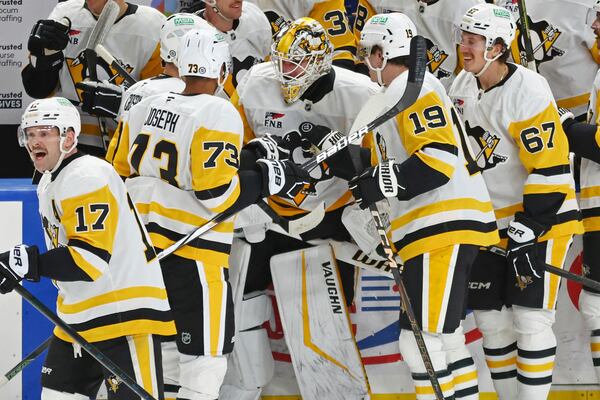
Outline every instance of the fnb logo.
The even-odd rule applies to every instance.
[[[70,43],[76,45],[79,43],[79,38],[75,36],[80,35],[81,31],[80,30],[70,29],[68,33]]]
[[[279,120],[285,116],[286,115],[282,113],[270,112],[266,112],[265,115],[264,126],[270,128],[274,128],[281,129],[282,127],[282,121]]]

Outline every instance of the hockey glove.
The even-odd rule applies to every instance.
[[[262,195],[265,197],[272,195],[276,195],[293,199],[310,180],[308,173],[290,160],[281,161],[277,160],[259,159],[256,163],[260,170],[263,178]]]
[[[290,151],[285,146],[286,144],[282,138],[267,133],[265,136],[253,139],[248,142],[245,147],[247,149],[253,151],[257,158],[262,158],[280,160],[288,159],[290,156]]]
[[[34,56],[38,57],[46,55],[45,49],[57,51],[61,51],[66,48],[69,41],[68,33],[70,29],[70,25],[64,25],[56,21],[47,19],[49,20],[39,20],[34,26],[31,32],[28,42],[28,51]]]
[[[546,231],[545,227],[528,217],[522,212],[517,212],[508,227],[508,247],[506,256],[509,267],[513,268],[515,273],[518,285],[522,289],[533,282],[534,278],[539,279],[543,277],[544,271],[543,265],[540,264],[536,257],[536,249],[537,239]]]
[[[349,181],[349,187],[359,206],[364,209],[377,202],[385,198],[394,197],[398,197],[401,193],[405,191],[405,187],[400,184],[396,171],[396,166],[392,160],[387,160],[374,167],[370,167],[366,169],[360,174]]]
[[[302,143],[302,147],[304,152],[307,157],[311,157],[336,145],[344,136],[342,133],[330,129],[321,125],[314,125],[309,123],[305,123],[299,128],[303,132]],[[343,149],[334,153],[326,162],[332,175],[339,177],[346,180],[350,180],[355,175],[355,171],[349,151],[349,147],[354,145],[351,144]]]
[[[119,111],[123,91],[122,87],[106,82],[85,81],[75,84],[76,88],[83,91],[81,95],[82,99],[82,111],[101,117],[107,117],[116,119]]]
[[[0,254],[0,293],[3,294],[9,293],[22,279],[26,279],[35,282],[39,281],[38,264],[38,260],[39,252],[37,246],[16,245],[12,250]]]
[[[311,155],[315,155],[329,148],[337,143],[344,135],[339,132],[333,131],[325,126],[319,125],[314,125],[310,123],[304,123],[300,128],[302,135],[301,143],[303,150],[312,153]]]
[[[569,119],[574,119],[575,117],[573,113],[568,109],[567,108],[559,107],[558,109],[559,119],[561,123],[562,124],[563,124]]]

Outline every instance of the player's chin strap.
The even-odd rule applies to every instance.
[[[381,67],[376,68],[372,66],[370,62],[368,57],[365,57],[364,60],[368,67],[370,69],[376,72],[377,80],[377,81],[380,86],[384,86],[383,79],[381,74],[387,63],[387,58],[384,57],[383,60]]]
[[[487,57],[488,51],[492,48],[488,48],[484,53],[484,58],[486,62],[485,66],[477,73],[473,75],[476,77],[480,77],[488,68],[491,64],[493,62],[499,58],[504,52],[504,51],[498,54],[498,55],[491,59]]]
[[[207,5],[211,7],[212,7],[212,9],[217,15],[223,19],[228,22],[232,22],[234,20],[233,19],[226,17],[217,6],[216,1],[217,0],[204,0]]]

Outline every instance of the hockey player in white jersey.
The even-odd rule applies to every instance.
[[[404,13],[413,21],[421,36],[425,37],[427,44],[428,70],[439,79],[448,90],[454,78],[462,68],[462,60],[461,55],[453,39],[453,29],[468,9],[474,5],[483,3],[483,0],[438,0],[434,1],[422,0],[409,0],[405,1],[389,0],[360,0],[357,5],[356,18],[354,22],[354,33],[358,40],[366,21],[375,14],[398,12]]]
[[[163,72],[156,76],[139,81],[124,92],[120,101],[118,116],[118,124],[107,151],[106,160],[112,164],[120,175],[125,178],[131,174],[131,169],[127,157],[130,145],[129,137],[122,132],[123,121],[131,107],[150,95],[168,92],[180,93],[186,84],[179,78],[178,68],[176,63],[178,46],[181,38],[188,31],[192,29],[205,29],[210,28],[209,24],[201,18],[193,14],[187,13],[179,13],[169,16],[161,28],[160,39],[160,55],[163,66]]]
[[[387,198],[390,207],[391,241],[404,266],[403,279],[445,398],[479,399],[476,367],[467,348],[460,323],[465,311],[468,277],[479,247],[495,245],[499,240],[492,203],[480,173],[475,164],[458,118],[441,82],[427,71],[418,99],[408,108],[368,136],[364,144],[370,149],[375,165],[370,165],[349,183],[354,196],[363,208]],[[402,13],[377,14],[364,23],[359,44],[359,53],[370,70],[371,78],[384,86],[388,104],[396,104],[406,87],[411,40],[419,32],[411,20]],[[412,374],[417,399],[432,399],[434,392],[408,320],[404,313],[400,320],[400,351]],[[384,186],[386,171],[395,189],[388,192]]]
[[[600,241],[600,225],[598,217],[600,208],[599,197],[597,189],[600,184],[600,147],[596,139],[598,126],[600,119],[600,71],[596,76],[591,92],[588,113],[588,124],[576,121],[571,113],[565,114],[563,125],[569,139],[570,151],[581,157],[579,204],[581,208],[585,232],[583,236],[583,271],[586,276],[595,280],[600,280],[600,254],[598,248]],[[579,308],[586,325],[590,332],[590,348],[597,377],[600,383],[600,292],[583,286],[579,299]],[[600,41],[600,1],[596,0],[590,6],[588,19],[588,26],[592,28],[596,37],[596,42]]]
[[[265,60],[269,54],[272,38],[270,23],[263,12],[255,5],[247,1],[235,0],[203,0],[206,5],[205,9],[197,13],[217,29],[225,34],[232,57],[232,71],[223,88],[224,92],[230,97],[243,77],[252,66]]]
[[[271,62],[255,65],[239,85],[232,101],[242,115],[246,145],[260,154],[271,154],[275,157],[289,158],[299,165],[334,142],[338,136],[330,134],[330,128],[345,133],[349,131],[357,115],[370,96],[378,92],[380,88],[365,76],[332,65],[333,47],[323,27],[313,18],[301,18],[288,24],[279,31],[272,46]],[[292,199],[272,196],[267,200],[272,209],[282,217],[291,220],[304,216],[324,203],[325,215],[319,225],[299,236],[292,237],[275,224],[252,237],[246,232],[246,239],[252,247],[244,293],[263,292],[270,283],[274,269],[278,268],[271,260],[274,255],[294,251],[299,258],[302,250],[312,245],[308,242],[315,239],[349,241],[351,237],[341,221],[345,208],[353,202],[346,182],[355,174],[350,160],[342,157],[322,164],[311,173],[311,185]],[[346,303],[352,302],[354,286],[354,269],[350,264],[339,263]],[[246,387],[245,398],[256,398],[270,377],[262,375],[254,387]],[[357,380],[345,395],[349,398],[357,398],[365,385]],[[300,369],[301,354],[292,355],[292,360],[297,376]],[[303,337],[301,332],[284,328],[286,337]],[[298,377],[301,392],[305,399],[312,388],[302,386],[303,379]],[[285,150],[273,152],[268,149],[273,141]],[[324,358],[321,366],[339,370],[339,366],[334,366]],[[331,392],[341,384],[329,378]],[[240,333],[236,346],[246,346]],[[266,365],[258,365],[254,368],[260,371],[269,370]],[[273,362],[269,353],[265,351],[265,362]],[[220,398],[241,398],[242,394],[224,396]],[[275,287],[275,297],[286,296]],[[259,346],[260,350],[270,348],[267,342]],[[339,389],[334,396],[341,396],[343,391]],[[321,376],[328,376],[326,370]]]
[[[548,82],[558,106],[570,109],[581,121],[585,121],[585,116],[590,95],[590,90],[600,62],[600,56],[593,32],[583,22],[589,8],[582,0],[526,0],[529,29],[537,70]],[[525,39],[521,32],[521,24],[518,23],[516,36],[511,47],[512,60],[522,65],[527,65],[527,57],[524,43]],[[515,20],[519,19],[518,2],[511,0],[495,0],[494,3],[511,11]]]
[[[123,80],[104,60],[98,59],[97,71],[89,71],[84,51],[91,33],[106,2],[85,0],[69,0],[57,4],[47,19],[38,21],[33,29],[28,42],[28,49],[30,53],[30,63],[22,70],[22,78],[25,89],[30,96],[36,98],[43,98],[52,94],[62,96],[79,105],[83,100],[83,90],[75,88],[77,84],[96,75],[99,81],[106,81],[119,85]],[[135,79],[143,79],[160,74],[159,41],[159,29],[165,18],[161,13],[150,7],[126,3],[124,0],[115,0],[120,7],[119,17],[106,36],[103,44],[114,57],[122,63]],[[96,116],[86,112],[82,114],[82,128],[79,149],[95,155],[104,156],[109,137],[117,125],[110,119],[104,119],[101,124]]]
[[[538,74],[522,66],[506,62],[511,44],[515,36],[515,22],[509,10],[490,4],[483,4],[467,10],[457,30],[457,38],[464,60],[464,69],[456,78],[449,93],[465,124],[467,133],[476,144],[477,160],[491,196],[502,240],[497,252],[480,251],[473,268],[469,293],[469,308],[473,309],[478,327],[483,335],[484,352],[500,399],[546,399],[550,390],[556,345],[556,339],[552,330],[560,278],[544,271],[545,263],[562,268],[573,234],[581,233],[582,229],[568,157],[568,142],[560,122],[555,101],[546,80]]]
[[[271,25],[273,36],[277,34],[285,22],[290,22],[303,17],[308,17],[317,20],[324,28],[334,48],[333,63],[338,66],[354,70],[356,47],[356,42],[347,18],[344,0],[305,0],[301,1],[293,0],[245,0],[258,6],[266,15]]]
[[[261,196],[275,194],[294,196],[307,181],[305,174],[289,162],[273,160],[258,160],[249,170],[239,171],[243,126],[239,115],[231,103],[214,95],[225,80],[229,71],[230,56],[224,35],[212,28],[204,30],[191,30],[182,39],[177,53],[179,73],[186,85],[182,93],[164,93],[148,97],[130,109],[123,128],[130,138],[129,161],[135,176],[125,182],[149,232],[154,247],[163,250],[218,213],[255,203]],[[233,221],[232,217],[161,261],[166,286],[178,331],[176,342],[179,355],[178,369],[166,364],[165,371],[180,375],[166,377],[179,384],[178,399],[201,400],[216,399],[227,367],[226,355],[233,349],[233,306],[228,274],[228,261],[233,234]]]
[[[162,398],[162,371],[160,361],[160,336],[175,335],[175,328],[157,258],[122,181],[109,164],[102,160],[79,152],[76,147],[81,124],[78,110],[65,98],[53,97],[32,102],[23,113],[19,134],[20,144],[26,148],[35,167],[43,176],[38,186],[39,208],[48,251],[40,255],[36,246],[19,245],[0,255],[0,293],[9,293],[23,278],[36,283],[42,276],[52,279],[58,290],[57,315],[88,341],[93,343],[152,396]],[[42,400],[81,400],[95,397],[104,379],[117,381],[109,393],[109,400],[128,400],[140,398],[106,370],[59,328],[55,328],[43,370],[53,373],[42,373]]]

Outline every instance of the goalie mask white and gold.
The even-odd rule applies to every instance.
[[[305,17],[296,20],[282,27],[276,36],[271,49],[271,60],[273,64],[278,78],[281,83],[282,93],[285,102],[289,104],[294,102],[321,76],[327,73],[331,69],[333,52],[333,47],[323,27],[315,19]]]

